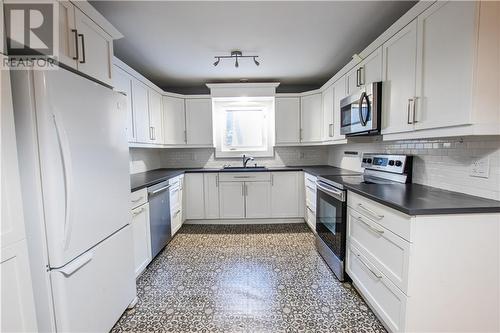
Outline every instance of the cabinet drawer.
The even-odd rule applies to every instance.
[[[316,192],[308,189],[306,187],[306,206],[310,206],[314,211],[316,208]]]
[[[145,187],[144,189],[138,190],[131,193],[131,209],[133,209],[147,202],[148,201],[147,190]]]
[[[306,207],[306,222],[315,233],[316,231],[316,217],[315,213],[310,207]]]
[[[348,206],[371,219],[397,235],[411,242],[410,234],[411,230],[411,216],[407,215],[359,195],[350,191],[348,192]]]
[[[352,279],[355,285],[366,301],[370,304],[372,309],[392,332],[397,332],[404,331],[404,324],[407,298],[384,274],[379,271],[351,244],[348,248],[347,253],[347,272]]]
[[[176,211],[181,208],[182,204],[182,199],[181,194],[180,185],[178,182],[170,188],[170,209],[172,214]]]
[[[402,290],[407,293],[408,287],[408,267],[410,243],[354,210],[348,207],[348,243],[355,246],[382,272],[398,287]]]
[[[234,181],[240,182],[245,181],[243,182],[262,181],[270,181],[271,176],[270,172],[241,172],[236,173],[230,172],[223,173],[219,173],[219,181],[222,182],[236,182]]]
[[[309,187],[314,189],[314,192],[316,189],[316,185],[317,177],[307,173],[304,173],[304,177],[306,189]]]

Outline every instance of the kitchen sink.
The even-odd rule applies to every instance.
[[[251,166],[247,167],[225,166],[221,169],[223,170],[230,171],[251,171],[264,170],[268,169],[264,166]]]

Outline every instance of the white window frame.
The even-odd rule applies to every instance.
[[[230,98],[212,98],[213,108],[213,120],[215,151],[215,158],[240,158],[243,154],[255,157],[274,157],[274,132],[275,128],[274,117],[274,97],[253,97],[249,98],[235,97]],[[265,149],[240,149],[228,151],[224,149],[224,142],[226,126],[225,121],[225,114],[227,110],[261,110],[265,113],[267,137],[263,136],[265,141],[264,145]]]

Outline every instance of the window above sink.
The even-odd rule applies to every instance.
[[[272,157],[274,154],[273,148],[274,142],[274,97],[253,97],[249,98],[235,97],[229,98],[213,98],[214,126],[214,140],[216,148],[215,155],[216,158],[221,157],[225,158],[230,157],[241,158],[242,154],[245,154],[257,157]]]

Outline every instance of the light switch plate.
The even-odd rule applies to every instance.
[[[489,158],[487,155],[486,157],[476,158],[473,160],[471,165],[470,172],[470,176],[476,177],[487,178],[489,177]]]

